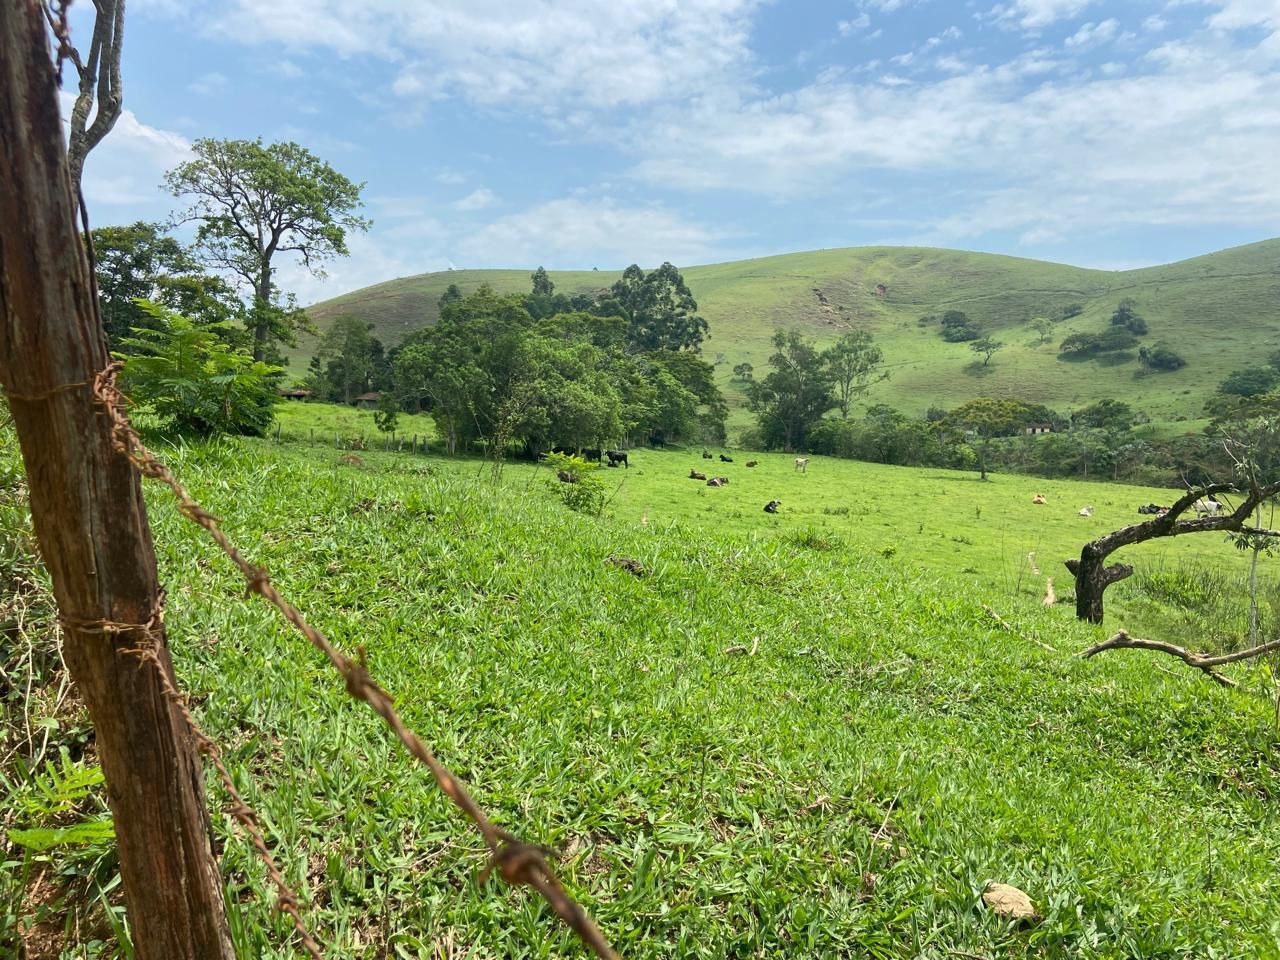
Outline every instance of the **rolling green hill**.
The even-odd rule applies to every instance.
[[[883,347],[892,378],[874,388],[871,398],[917,414],[934,404],[948,407],[978,395],[1015,396],[1069,411],[1102,395],[1126,400],[1161,422],[1198,418],[1205,398],[1229,371],[1255,362],[1280,345],[1280,243],[1279,239],[1234,248],[1168,265],[1127,271],[1099,271],[1012,257],[929,248],[876,247],[833,249],[686,268],[682,271],[711,327],[704,354],[716,363],[730,401],[741,408],[742,385],[731,381],[731,367],[746,360],[763,373],[774,327],[796,328],[824,342],[850,329],[869,329]],[[529,270],[462,270],[392,280],[315,305],[310,312],[322,330],[336,315],[353,314],[370,320],[385,343],[396,343],[407,333],[436,319],[438,298],[451,282],[467,293],[486,283],[503,292],[528,290]],[[1185,369],[1141,377],[1136,359],[1110,364],[1104,361],[1064,362],[1057,346],[1070,333],[1103,330],[1120,299],[1131,298],[1151,328],[1143,343],[1166,342],[1188,360]],[[965,343],[944,343],[933,326],[921,327],[918,318],[950,309],[964,310],[1007,346],[984,368]],[[552,272],[558,290],[573,292],[606,288],[619,276],[609,271]],[[1036,316],[1058,317],[1068,304],[1081,304],[1082,314],[1058,323],[1044,345],[1027,321]]]

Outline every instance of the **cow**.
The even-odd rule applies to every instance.
[[[585,461],[598,463],[602,461],[602,450],[599,448],[584,448],[581,452],[581,456]]]
[[[702,458],[706,460],[710,460],[714,459],[713,455],[708,451],[703,450],[702,454]]]
[[[1078,512],[1078,516],[1085,518],[1091,517],[1093,513],[1093,506],[1083,506]]]
[[[730,463],[734,462],[732,458],[722,453],[718,456],[720,461],[726,463]]]
[[[749,468],[755,468],[758,464],[758,460],[750,460],[746,462],[745,466]]]
[[[722,487],[728,485],[730,479],[723,477],[714,477],[707,480],[707,485],[714,487]]]
[[[1047,498],[1042,494],[1035,494],[1031,503],[1039,505],[1043,505],[1047,504]]]
[[[605,452],[611,466],[616,466],[620,464],[629,469],[628,456],[626,452],[609,450]]]
[[[560,470],[557,475],[561,483],[573,484],[578,482],[578,477],[574,474],[568,471]]]
[[[689,475],[689,479],[701,480],[705,481],[707,479],[706,475],[702,473],[695,470],[691,469]]]
[[[781,501],[775,499],[766,504],[763,509],[765,513],[776,514],[778,509],[781,505]]]
[[[1137,507],[1137,512],[1141,515],[1162,515],[1168,512],[1170,508],[1152,503]]]
[[[809,458],[796,458],[794,462],[795,466],[795,470],[804,473],[807,471],[807,466],[809,463]]]
[[[1213,496],[1211,496],[1197,500],[1194,504],[1194,509],[1196,513],[1201,515],[1216,516],[1220,514],[1224,505]]]

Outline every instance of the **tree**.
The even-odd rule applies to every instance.
[[[263,435],[272,420],[278,380],[283,371],[237,352],[219,338],[213,326],[197,326],[191,320],[144,301],[141,305],[151,318],[149,327],[136,329],[134,337],[123,341],[133,351],[125,359],[122,387],[134,402],[149,404],[164,425],[179,433],[206,436],[222,434]]]
[[[459,300],[463,299],[463,295],[458,287],[455,283],[450,283],[438,301],[438,306],[441,311],[450,304]]]
[[[1135,335],[1145,335],[1148,331],[1148,326],[1146,322],[1136,311],[1136,302],[1130,299],[1122,300],[1112,316],[1110,322],[1112,326],[1124,327],[1131,333]]]
[[[88,154],[111,131],[123,110],[121,67],[125,0],[94,0],[94,24],[87,58],[72,44],[64,13],[56,15],[49,0],[40,0],[40,6],[59,46],[59,66],[63,57],[72,63],[78,77],[78,90],[69,121],[67,161],[73,193],[79,195],[84,164]]]
[[[962,311],[954,310],[948,310],[941,316],[941,334],[944,340],[951,342],[962,342],[976,339],[981,336],[981,325]]]
[[[735,379],[744,382],[750,382],[753,378],[754,367],[751,363],[747,362],[737,364],[733,368],[733,375]]]
[[[532,284],[532,292],[534,296],[550,298],[554,294],[555,286],[551,280],[547,272],[543,267],[539,266],[531,276]]]
[[[992,356],[1006,345],[1003,342],[995,340],[989,336],[984,336],[970,343],[970,349],[975,353],[984,356],[983,367],[987,366]]]
[[[27,2],[0,4],[0,238],[0,374],[30,482],[29,503],[35,531],[58,604],[63,657],[95,728],[94,748],[106,777],[133,949],[138,960],[233,960],[232,948],[204,790],[204,773],[189,730],[165,687],[174,682],[153,545],[138,473],[116,447],[112,425],[91,387],[110,363],[86,253],[76,229],[77,213],[58,111],[55,75],[40,6]],[[155,657],[150,666],[129,653],[141,650]]]
[[[998,436],[1006,436],[1014,433],[1025,417],[1026,407],[1018,401],[996,398],[978,398],[963,405],[950,413],[946,422],[967,433],[971,432],[977,439],[976,450],[981,481],[987,480],[987,466],[993,439]]]
[[[1054,325],[1053,321],[1045,317],[1038,317],[1031,320],[1031,326],[1037,332],[1040,344],[1046,343],[1050,338]]]
[[[1073,425],[1103,429],[1125,431],[1130,430],[1136,421],[1136,417],[1131,407],[1126,403],[1105,397],[1071,415]]]
[[[198,323],[219,323],[232,320],[242,314],[241,305],[228,285],[222,278],[206,273],[188,249],[173,237],[163,234],[159,225],[136,221],[133,225],[103,227],[92,231],[97,283],[104,326],[110,345],[117,349],[134,328],[147,325],[150,315],[134,302],[140,299],[152,301],[191,318]]]
[[[375,366],[375,357],[381,354],[381,343],[372,335],[373,325],[350,315],[337,317],[322,339],[316,354],[314,370],[323,374],[323,382],[316,378],[311,388],[324,399],[336,400],[349,404],[360,394],[370,389]]]
[[[1061,311],[1061,319],[1065,320],[1073,318],[1082,314],[1084,309],[1083,305],[1079,303],[1072,303],[1063,307]]]
[[[767,445],[790,451],[804,449],[807,434],[837,402],[832,391],[834,379],[821,353],[797,332],[777,330],[771,339],[775,350],[769,360],[772,371],[763,379],[748,386],[749,407],[758,414],[760,427]]]
[[[624,271],[622,278],[613,285],[608,296],[599,305],[600,312],[617,314],[626,318],[628,325],[628,342],[633,350],[644,352],[663,350],[698,352],[708,330],[708,323],[697,314],[698,305],[679,271],[668,262],[647,274],[634,263]]]
[[[194,198],[181,220],[198,223],[197,246],[208,263],[235,276],[253,292],[252,332],[254,360],[263,360],[274,341],[293,342],[293,332],[306,318],[298,312],[285,310],[277,304],[272,265],[276,254],[295,253],[313,274],[322,275],[324,262],[347,253],[347,231],[368,229],[370,221],[356,214],[363,185],[352,183],[306,149],[292,142],[264,145],[262,140],[217,140],[203,137],[193,144],[194,159],[179,165],[165,176],[173,196]]]
[[[1150,347],[1141,347],[1138,353],[1140,362],[1145,370],[1152,372],[1177,370],[1186,365],[1186,361],[1164,343],[1158,343]]]
[[[845,335],[823,354],[823,358],[833,378],[837,406],[843,419],[848,419],[852,401],[866,394],[878,369],[884,360],[882,350],[874,345],[872,335],[865,331],[855,331]],[[877,380],[887,379],[888,373],[883,373]]]
[[[1280,382],[1280,372],[1268,367],[1254,367],[1234,371],[1223,380],[1218,389],[1223,394],[1249,398],[1267,393]]]

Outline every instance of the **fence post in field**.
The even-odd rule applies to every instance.
[[[309,428],[309,446],[314,446],[314,428]]]
[[[233,960],[218,869],[212,853],[201,765],[183,720],[163,690],[161,672],[129,651],[150,647],[169,676],[173,675],[162,620],[158,573],[138,473],[113,443],[111,419],[94,399],[94,380],[110,363],[91,269],[77,227],[44,14],[40,0],[0,1],[0,233],[0,374],[22,450],[36,535],[51,577],[64,631],[63,656],[92,719],[117,836],[119,863],[138,960]]]

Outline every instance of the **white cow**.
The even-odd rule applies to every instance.
[[[1211,497],[1207,498],[1201,498],[1194,503],[1194,509],[1197,514],[1212,516],[1216,516],[1220,514],[1223,508],[1223,504]]]
[[[794,462],[795,464],[795,469],[800,472],[805,473],[810,458],[796,458]]]
[[[1090,505],[1081,508],[1078,512],[1078,516],[1086,518],[1091,517],[1093,513],[1093,507]]]

